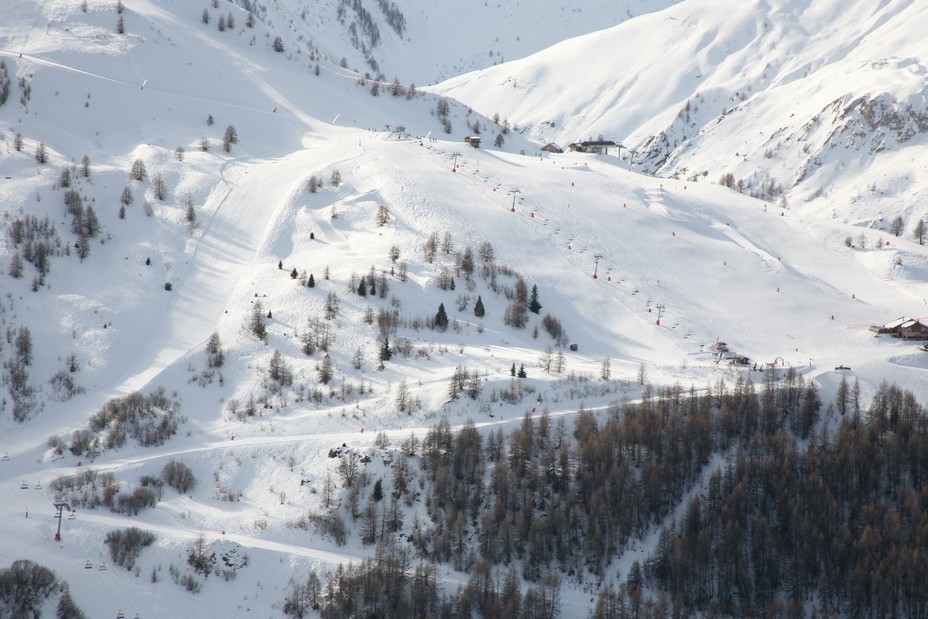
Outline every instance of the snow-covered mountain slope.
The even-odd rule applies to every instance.
[[[900,382],[923,398],[928,395],[927,362],[914,344],[871,336],[869,324],[926,312],[926,253],[915,241],[867,232],[846,222],[754,199],[711,183],[643,175],[611,156],[538,154],[535,138],[561,139],[502,107],[506,88],[487,112],[534,126],[526,137],[453,103],[445,126],[433,95],[385,90],[307,48],[298,53],[285,25],[293,5],[268,4],[249,27],[246,11],[227,3],[133,0],[120,15],[115,3],[72,0],[14,1],[0,27],[0,56],[9,77],[9,98],[0,108],[0,321],[4,367],[0,391],[0,538],[0,568],[21,557],[39,561],[69,581],[74,600],[91,615],[278,616],[289,578],[371,554],[353,532],[342,547],[306,523],[322,509],[325,481],[338,467],[328,450],[343,445],[370,453],[379,430],[396,443],[447,416],[454,425],[470,417],[484,428],[513,423],[535,407],[564,415],[641,394],[637,379],[699,387],[752,376],[753,364],[798,368],[829,396],[849,366],[865,399],[884,378]],[[63,541],[54,542],[53,481],[89,470],[115,474],[117,495],[130,496],[146,476],[157,478],[172,459],[190,466],[198,485],[182,495],[167,487],[157,506],[134,515],[84,508],[60,523]],[[160,389],[178,409],[176,435],[146,448],[103,427],[97,448],[78,441],[107,401]],[[187,573],[187,552],[200,532],[222,552],[251,557],[233,582],[204,578],[199,595],[172,581],[171,569]],[[131,525],[156,533],[157,541],[139,557],[137,573],[113,565],[102,541],[108,532]],[[507,324],[519,277],[539,291],[540,314],[526,313],[524,329]],[[564,584],[564,616],[585,616],[590,595],[574,582]],[[448,386],[460,370],[477,377],[481,397],[451,399]],[[557,132],[587,100],[564,94],[557,108]],[[653,111],[637,110],[637,128],[668,108],[654,80]],[[745,367],[715,361],[718,340],[751,362]],[[483,149],[462,142],[475,121],[485,128]],[[394,355],[381,366],[380,324],[385,324]],[[216,333],[225,361],[211,366],[207,345]],[[373,273],[378,293],[359,294],[360,278]],[[440,305],[450,318],[447,330],[431,329]],[[447,571],[440,576],[450,589],[467,576]],[[564,328],[560,347],[543,323]],[[514,382],[510,371],[524,364],[528,377]],[[473,251],[474,273],[467,277],[466,249]],[[130,177],[139,161],[146,170],[140,181]],[[265,341],[255,335],[256,318],[266,327]],[[858,208],[880,208],[863,195]],[[478,295],[487,313],[474,314]]]
[[[476,3],[457,0],[440,4],[413,0],[365,2],[342,0],[238,0],[237,4],[252,11],[283,37],[294,50],[313,51],[335,63],[344,62],[361,73],[383,74],[389,81],[397,77],[404,83],[428,84],[468,71],[480,69],[534,53],[565,39],[610,27],[630,18],[667,7],[679,0],[623,0],[616,2],[601,0],[586,1],[580,6],[570,6],[557,0]]]
[[[637,168],[663,176],[730,183],[770,200],[784,198],[790,207],[855,223],[887,226],[893,217],[902,216],[913,228],[917,218],[924,218],[921,151],[925,146],[928,114],[924,57],[928,48],[916,25],[926,21],[923,3],[901,0],[889,2],[767,2],[684,2],[603,31],[564,42],[533,56],[448,80],[435,89],[489,115],[497,113],[520,126],[534,141],[566,143],[603,137],[624,144],[623,158],[633,159]]]

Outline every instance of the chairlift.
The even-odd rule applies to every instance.
[[[41,482],[37,482],[35,485],[35,489],[42,489],[42,486]]]
[[[9,457],[8,454],[5,453],[0,460],[1,461],[9,461]]]
[[[71,520],[75,520],[76,518],[76,513],[73,511],[71,511],[68,516],[68,519]]]
[[[90,561],[91,560],[86,560],[84,568],[87,569],[92,569],[92,565]]]
[[[98,569],[100,570],[98,571],[106,571],[107,569],[105,563],[101,563]]]
[[[125,615],[121,610],[117,612],[116,619],[125,619]]]
[[[28,485],[26,481],[23,481],[21,485],[21,489],[28,489],[29,486]]]

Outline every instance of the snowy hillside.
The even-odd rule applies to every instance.
[[[921,149],[925,146],[926,116],[925,40],[912,24],[925,23],[925,5],[904,0],[891,2],[860,2],[850,6],[841,2],[686,2],[628,21],[613,28],[566,41],[527,58],[448,80],[434,90],[458,99],[487,115],[500,114],[537,142],[567,143],[603,137],[625,145],[621,156],[639,170],[692,181],[725,182],[746,192],[812,214],[866,227],[889,228],[890,220],[901,215],[910,236],[919,217],[924,219]]]
[[[439,6],[418,0],[362,2],[343,0],[290,0],[239,0],[235,3],[252,11],[265,23],[279,32],[291,48],[314,51],[333,63],[344,62],[361,73],[380,74],[391,80],[397,77],[405,83],[427,84],[472,70],[480,69],[534,53],[565,39],[610,27],[628,19],[673,5],[678,0],[624,0],[615,3],[604,0],[587,1],[581,6],[569,6],[557,0],[497,3],[446,2]]]
[[[835,118],[851,129],[851,98],[893,93],[919,110],[917,65],[895,60],[854,73],[856,82],[823,79],[865,59],[822,50],[836,36],[784,34],[796,2],[759,17],[755,5],[689,2],[435,88],[452,101],[409,87],[408,75],[437,75],[476,64],[487,43],[479,38],[457,54],[422,53],[438,46],[421,38],[500,17],[453,4],[445,11],[405,8],[409,40],[386,53],[401,80],[377,83],[335,60],[355,53],[340,27],[319,20],[312,44],[290,23],[303,10],[298,3],[251,3],[253,13],[230,3],[171,0],[13,0],[0,27],[0,90],[9,92],[0,106],[0,341],[0,488],[7,500],[0,511],[0,568],[24,557],[53,569],[88,616],[280,616],[291,580],[375,553],[355,529],[340,539],[320,524],[332,503],[343,511],[358,491],[331,487],[348,455],[365,455],[371,476],[390,476],[389,450],[446,418],[455,429],[471,418],[483,432],[517,426],[524,415],[545,412],[571,421],[582,406],[600,414],[610,403],[638,400],[647,383],[702,389],[794,370],[830,400],[844,377],[857,380],[864,402],[888,379],[928,398],[927,357],[912,343],[871,334],[869,325],[926,313],[928,254],[909,232],[899,238],[854,224],[880,220],[883,196],[863,188],[854,204],[834,198],[871,181],[899,197],[883,219],[913,204],[920,187],[913,162],[895,169],[922,134],[865,151],[832,148],[825,121],[803,134],[829,157],[795,191],[832,172],[840,192],[822,191],[808,209],[750,197],[713,182],[726,170],[740,178],[768,159],[794,170],[793,138],[766,160],[755,155],[771,143],[748,144],[737,169],[724,145],[808,122],[810,113],[841,97]],[[601,134],[640,148],[636,166],[610,155],[542,153],[541,143]],[[519,39],[529,47],[589,28],[616,9],[604,3]],[[104,539],[131,526],[155,535],[130,570],[114,564]],[[586,616],[601,582],[588,574],[563,583],[562,616]],[[687,138],[661,152],[644,141],[675,126],[673,118],[699,92]],[[654,527],[607,571],[617,581],[656,543]],[[226,562],[213,579],[190,568],[199,541]],[[676,57],[683,70],[667,71],[659,39],[704,43]],[[437,578],[449,594],[469,576],[444,564]],[[609,84],[616,98],[589,97],[614,79],[617,48],[629,81]],[[640,1],[611,16],[614,22],[664,5]],[[883,23],[919,17],[890,4]],[[426,512],[419,504],[410,506],[403,537]],[[81,506],[57,521],[53,503],[66,500]],[[916,56],[903,37],[883,55]],[[755,68],[769,63],[768,77],[739,75],[734,66]],[[701,169],[718,160],[698,183],[674,171]],[[188,468],[196,484],[178,482],[177,462]],[[589,69],[580,91],[574,85],[578,62]],[[541,2],[539,25],[560,7]],[[482,127],[482,148],[463,142]],[[865,5],[847,23],[869,23]],[[518,12],[496,25],[516,31]],[[752,96],[724,103],[752,83]],[[754,19],[757,39],[741,32]],[[509,40],[503,56],[524,49]],[[506,131],[505,119],[526,131]]]

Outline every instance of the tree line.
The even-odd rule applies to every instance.
[[[855,400],[823,413],[816,387],[790,369],[778,374],[768,370],[759,386],[746,374],[730,386],[721,381],[700,392],[677,385],[661,388],[646,385],[640,402],[615,404],[602,414],[580,409],[573,422],[526,414],[517,428],[482,433],[470,422],[455,432],[443,419],[420,440],[413,436],[393,451],[392,479],[379,481],[380,493],[361,488],[355,476],[352,499],[332,509],[353,523],[363,542],[375,546],[378,558],[386,551],[412,553],[402,562],[403,592],[428,565],[445,564],[472,575],[457,591],[437,593],[427,611],[416,605],[407,616],[489,617],[558,616],[560,582],[599,583],[593,617],[667,616],[671,613],[736,616],[920,616],[928,612],[928,510],[928,425],[924,410],[910,392],[883,383],[867,411]],[[650,536],[658,540],[651,555],[617,575],[614,560]],[[355,613],[363,596],[340,569],[339,597],[353,596]],[[333,608],[332,585],[322,581],[315,602],[320,609]],[[375,569],[378,559],[369,564],[351,570]],[[529,585],[531,595],[520,591],[522,581]],[[860,393],[845,383],[843,393]]]

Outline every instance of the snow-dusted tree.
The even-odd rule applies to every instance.
[[[37,163],[43,164],[47,162],[47,150],[43,142],[39,142],[36,146],[35,153],[35,159]]]
[[[442,97],[437,100],[435,114],[440,118],[444,118],[448,116],[450,112],[450,107],[449,103],[447,99]]]
[[[155,172],[151,178],[153,190],[156,198],[160,201],[165,201],[167,189],[166,188],[166,182],[161,172]]]
[[[13,142],[13,147],[15,151],[20,152],[22,151],[23,143],[23,137],[21,133],[17,132],[14,137]]]
[[[176,489],[178,493],[185,493],[193,489],[196,485],[196,479],[192,470],[186,465],[177,461],[171,460],[162,469],[161,477],[166,484]]]
[[[441,252],[445,255],[450,255],[454,250],[454,239],[453,234],[449,231],[445,231],[442,238],[441,247]]]
[[[339,312],[339,300],[334,291],[330,291],[327,296],[324,307],[324,313],[327,320],[332,320],[338,316]]]
[[[466,394],[470,399],[475,400],[479,398],[481,390],[481,383],[479,374],[476,369],[468,375],[466,381],[464,390]]]
[[[526,284],[523,278],[520,276],[516,278],[514,294],[516,301],[524,305],[528,303],[528,289]]]
[[[275,52],[282,53],[285,49],[284,44],[280,36],[276,36],[273,41],[272,48]]]
[[[468,245],[459,256],[458,263],[458,267],[468,280],[472,275],[475,268],[473,251]]]
[[[82,177],[89,178],[90,174],[90,166],[91,162],[89,157],[86,153],[82,158],[80,172]]]
[[[211,573],[216,560],[216,556],[207,542],[204,534],[200,533],[187,555],[187,562],[193,571],[206,577]]]
[[[479,318],[484,317],[485,313],[485,309],[480,295],[478,295],[477,299],[474,306],[474,315]]]
[[[129,186],[126,186],[122,191],[120,197],[120,201],[122,204],[127,206],[131,204],[134,200],[132,192]]]
[[[117,18],[116,26],[115,30],[117,34],[125,34],[125,22],[123,16],[119,15]]]
[[[554,357],[553,351],[550,345],[547,345],[544,351],[539,358],[539,367],[546,373],[550,373],[552,368]]]
[[[498,148],[502,147],[505,141],[505,140],[502,133],[498,133],[494,141],[495,146]]]
[[[412,400],[407,382],[404,378],[398,385],[396,395],[394,399],[394,402],[398,412],[404,412],[408,413],[412,411],[411,402]]]
[[[223,150],[228,153],[231,149],[231,145],[238,143],[238,138],[236,128],[231,124],[227,126],[224,134],[223,143]]]
[[[603,380],[609,380],[611,377],[611,362],[608,356],[603,359],[601,367],[600,378]]]
[[[62,188],[67,188],[71,186],[71,174],[69,166],[65,166],[62,170],[59,176],[58,182],[58,186]]]
[[[438,249],[439,244],[438,235],[436,232],[432,232],[427,240],[424,244],[422,249],[425,260],[430,264],[434,262]]]
[[[526,307],[522,302],[514,301],[507,305],[507,307],[504,313],[504,324],[520,329],[525,327],[528,319]]]
[[[321,180],[314,174],[310,176],[307,182],[307,190],[311,193],[317,193],[322,185]]]
[[[15,339],[16,356],[18,361],[26,366],[31,364],[33,356],[33,349],[31,333],[27,326],[24,326],[19,329]]]
[[[468,374],[466,368],[462,365],[458,365],[452,375],[450,382],[449,381],[448,395],[451,400],[455,400],[459,397],[460,393],[464,391],[466,385]]]
[[[478,248],[478,254],[481,260],[485,264],[492,264],[495,258],[495,252],[492,244],[488,241],[483,241]]]
[[[255,19],[253,13],[250,11],[248,11],[245,22],[246,27],[251,28],[253,28],[255,24]]]
[[[392,356],[392,350],[390,346],[388,338],[383,335],[381,344],[379,350],[378,358],[381,362],[381,364],[386,361],[390,360]]]
[[[192,197],[189,193],[185,197],[185,203],[186,211],[185,216],[186,220],[192,228],[195,224],[196,220],[196,214]]]
[[[210,149],[210,140],[206,137],[202,137],[199,142],[199,147],[202,152],[208,152]]]
[[[249,323],[249,330],[262,341],[266,341],[267,337],[267,334],[264,316],[263,307],[260,301],[255,299]]]
[[[18,279],[23,276],[23,260],[20,253],[18,251],[13,253],[11,258],[8,272],[11,277]]]
[[[147,175],[147,170],[145,165],[142,159],[136,159],[133,163],[130,170],[130,179],[137,181],[141,181],[145,179]]]
[[[224,362],[224,353],[221,346],[220,336],[219,336],[218,332],[213,332],[208,339],[206,345],[206,350],[208,357],[208,366],[212,368],[222,366]]]
[[[327,385],[332,380],[334,372],[334,368],[330,357],[327,353],[321,361],[317,369],[318,379],[321,384]]]
[[[315,570],[311,568],[305,582],[292,581],[290,590],[284,602],[283,609],[284,614],[295,619],[302,619],[308,615],[311,609],[320,609],[320,596],[322,589],[319,577]]]
[[[292,374],[283,357],[279,350],[275,349],[269,362],[268,369],[268,377],[279,384],[285,386],[292,384]]]
[[[377,294],[380,299],[385,299],[389,290],[389,285],[388,285],[385,272],[381,271],[377,279]]]
[[[902,232],[904,228],[904,219],[900,216],[896,216],[891,223],[890,230],[893,235],[897,237],[901,236]]]
[[[342,178],[341,174],[339,170],[336,169],[331,172],[330,177],[330,183],[333,187],[338,188],[342,182]]]
[[[437,312],[435,316],[434,321],[435,328],[440,331],[444,331],[447,329],[449,320],[443,303],[440,303]]]
[[[385,205],[382,204],[378,206],[376,214],[376,222],[378,226],[383,226],[390,222],[390,215],[388,210]]]
[[[389,259],[390,258],[391,262],[396,263],[400,255],[400,248],[396,245],[391,245],[388,254]]]
[[[59,599],[56,609],[56,617],[63,619],[83,619],[87,616],[85,614],[76,603],[70,593],[67,583],[62,583],[62,593]],[[86,0],[83,6],[83,11],[86,12]]]
[[[914,238],[920,245],[924,245],[925,233],[926,233],[924,220],[919,219],[916,224],[913,233]]]
[[[201,15],[201,19],[202,23],[207,24],[208,24],[210,20],[209,13],[207,8],[204,8]]]

